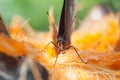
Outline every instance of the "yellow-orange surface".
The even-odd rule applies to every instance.
[[[102,18],[101,19],[99,22],[96,22],[96,26],[95,28],[93,24],[87,27],[91,27],[91,31],[81,32],[82,30],[83,29],[74,31],[71,37],[71,42],[74,47],[75,47],[82,58],[83,60],[87,62],[87,64],[84,64],[79,58],[73,49],[66,50],[65,53],[66,54],[60,54],[58,57],[58,58],[55,68],[54,66],[55,60],[56,58],[54,54],[57,54],[51,44],[49,45],[45,48],[45,47],[51,40],[51,35],[50,37],[49,32],[47,33],[41,33],[43,32],[35,33],[31,36],[28,36],[24,30],[16,23],[12,23],[15,25],[8,28],[11,35],[12,39],[9,38],[3,34],[0,34],[0,51],[1,51],[8,55],[15,57],[23,55],[23,56],[27,56],[29,55],[34,56],[34,59],[38,61],[40,63],[48,70],[49,74],[49,80],[120,80],[120,55],[119,48],[116,52],[115,48],[117,48],[116,45],[120,43],[118,43],[120,30],[119,22],[117,17],[113,15],[109,15],[109,16]],[[33,40],[38,38],[36,37],[34,37],[34,35],[39,35],[38,37],[39,37],[38,42],[37,42]],[[97,24],[98,25],[100,29],[95,29],[97,28]],[[100,21],[104,21],[104,25],[102,22]],[[40,42],[39,40],[40,38]]]

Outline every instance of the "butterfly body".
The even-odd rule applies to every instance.
[[[69,48],[69,47],[71,43],[70,37],[73,29],[73,25],[72,25],[74,18],[75,15],[74,14],[75,10],[74,12],[75,8],[74,10],[75,6],[75,0],[64,0],[63,6],[60,19],[59,28],[59,29],[56,41],[57,45],[59,49],[60,51],[61,49],[61,51],[66,49]]]

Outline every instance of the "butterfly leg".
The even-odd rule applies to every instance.
[[[77,54],[80,59],[83,63],[87,64],[86,61],[83,60],[81,56],[80,56],[78,52],[74,46],[71,46],[66,49],[68,49],[73,48],[74,50]]]
[[[60,52],[58,49],[58,53],[55,60],[54,66],[54,68],[57,62],[58,56]]]
[[[58,47],[55,43],[51,41],[52,42],[50,42],[44,47],[46,48],[51,44],[52,44],[56,47],[58,48]]]

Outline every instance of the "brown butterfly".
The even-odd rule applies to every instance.
[[[59,54],[61,54],[59,53],[70,48],[73,48],[79,57],[82,62],[86,63],[81,57],[78,53],[75,47],[71,45],[71,39],[70,39],[73,29],[74,28],[73,23],[75,19],[75,13],[74,15],[75,11],[75,4],[76,0],[64,0],[62,10],[60,19],[59,28],[56,39],[55,40],[55,41],[49,43],[48,44],[47,46],[51,43],[57,48],[57,53],[58,53],[56,58],[54,66],[55,66],[57,61],[58,55]],[[53,26],[55,26],[53,22],[52,25]],[[48,14],[49,19],[50,17],[48,12]]]

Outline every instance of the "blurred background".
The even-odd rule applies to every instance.
[[[48,28],[49,25],[46,12],[51,8],[49,7],[53,7],[55,20],[55,23],[58,25],[61,12],[61,11],[63,0],[0,0],[0,13],[2,16],[4,20],[7,25],[10,25],[12,17],[16,15],[17,15],[21,16],[27,20],[28,18],[30,24],[35,30],[46,31],[50,28]],[[120,0],[78,0],[78,5],[80,9],[79,10],[77,13],[77,17],[79,20],[83,20],[89,11],[90,11],[93,6],[100,4],[105,4],[109,6],[115,11],[120,11]]]

